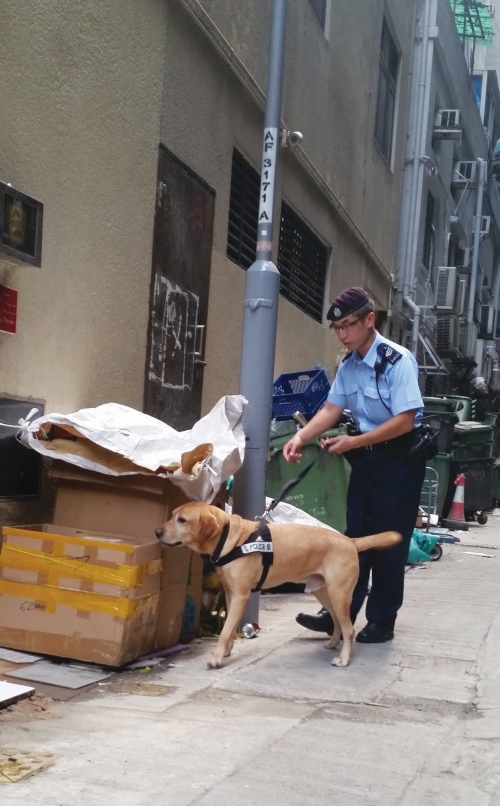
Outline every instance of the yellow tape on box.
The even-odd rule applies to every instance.
[[[60,580],[64,578],[104,583],[129,588],[139,588],[147,577],[161,572],[162,564],[161,559],[155,560],[137,565],[125,565],[116,563],[114,567],[89,563],[89,556],[85,555],[78,558],[70,558],[60,554],[30,550],[22,546],[12,545],[5,543],[0,554],[0,569],[3,567],[36,573],[47,577],[47,584],[57,587]],[[71,544],[76,542],[71,538]]]
[[[136,599],[130,599],[54,588],[50,586],[15,582],[0,579],[0,595],[10,595],[20,599],[20,609],[24,611],[33,611],[40,610],[55,614],[58,606],[66,606],[78,611],[94,612],[126,619],[132,618],[135,612],[145,599],[153,597],[159,598],[159,594],[151,594],[147,597]]]

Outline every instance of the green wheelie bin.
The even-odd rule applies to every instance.
[[[450,478],[450,465],[453,454],[445,453],[438,453],[435,457],[426,461],[426,466],[431,467],[437,472],[438,478],[437,505],[437,515],[442,516],[445,502],[449,486]],[[425,509],[425,502],[421,501],[422,505]]]
[[[344,533],[346,525],[346,504],[349,473],[349,466],[343,457],[328,453],[321,456],[308,474],[283,500],[297,507],[328,525]],[[303,448],[301,465],[286,462],[283,456],[283,448],[290,436],[271,439],[267,477],[267,496],[272,498],[276,496],[285,483],[295,477],[299,472],[316,458],[320,450],[320,438],[307,442]],[[328,430],[322,437],[330,437],[346,434],[345,427]]]

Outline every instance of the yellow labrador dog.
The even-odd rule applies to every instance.
[[[349,538],[328,529],[302,525],[269,524],[273,552],[272,559],[263,587],[270,588],[289,582],[306,582],[306,592],[312,592],[329,611],[334,619],[334,632],[326,647],[334,649],[343,638],[342,652],[331,662],[335,666],[348,666],[354,635],[354,629],[350,619],[350,608],[352,595],[359,573],[358,552],[374,548],[385,548],[396,545],[402,538],[398,532],[388,532],[360,538]],[[252,591],[258,584],[263,574],[263,551],[269,551],[269,544],[262,535],[252,538],[259,524],[246,520],[236,515],[228,515],[217,507],[194,501],[179,507],[173,512],[171,519],[155,532],[163,544],[173,546],[183,545],[199,553],[220,557],[220,561],[237,547],[242,546],[246,553],[216,569],[226,592],[227,618],[215,649],[208,663],[208,668],[220,668],[225,657],[230,655],[236,633]]]

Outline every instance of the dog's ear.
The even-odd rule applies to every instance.
[[[199,529],[200,544],[206,545],[212,542],[215,537],[217,537],[220,531],[220,527],[218,522],[214,515],[210,512],[203,512],[200,516],[200,531]],[[207,552],[202,552],[203,553],[209,553]]]

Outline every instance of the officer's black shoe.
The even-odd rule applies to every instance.
[[[333,620],[329,612],[323,607],[318,613],[314,615],[303,613],[299,613],[296,620],[300,625],[310,630],[320,632],[326,633],[331,636],[333,634],[334,626]]]
[[[363,643],[382,643],[394,639],[394,631],[393,627],[383,623],[384,622],[370,622],[356,635],[356,641]]]

